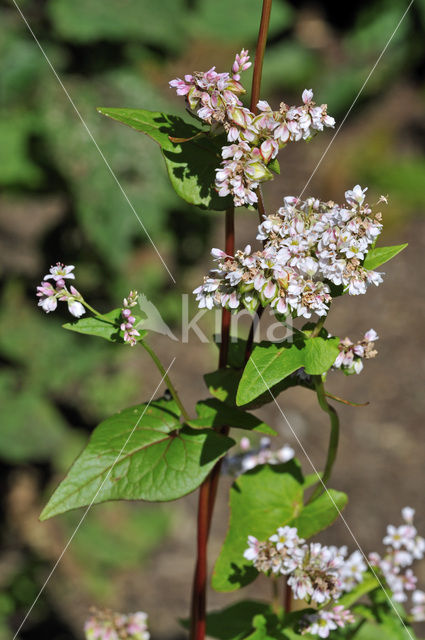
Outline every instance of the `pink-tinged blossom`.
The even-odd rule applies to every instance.
[[[348,190],[344,193],[348,203],[354,205],[359,204],[363,204],[365,197],[365,193],[368,188],[362,189],[360,185],[356,185],[352,190]]]
[[[405,602],[407,598],[407,592],[416,590],[417,579],[410,567],[416,559],[423,559],[425,551],[425,539],[418,535],[417,529],[413,524],[414,510],[406,506],[402,511],[403,524],[399,526],[388,525],[386,534],[383,539],[383,543],[386,547],[386,555],[382,557],[377,553],[369,554],[369,560],[373,566],[380,570],[396,602]]]
[[[49,274],[44,276],[44,280],[52,279],[56,282],[61,281],[67,279],[75,279],[75,275],[72,272],[76,266],[72,265],[65,265],[59,262],[55,265],[50,267]]]
[[[340,573],[342,581],[342,589],[346,592],[351,591],[355,586],[363,581],[363,574],[367,571],[367,566],[362,553],[360,551],[356,550],[347,558],[345,560]]]
[[[254,536],[250,535],[248,537],[248,547],[244,552],[243,557],[248,560],[250,561],[254,561],[258,556],[259,550],[259,541]]]
[[[224,197],[230,194],[233,199],[236,206],[253,205],[257,202],[257,196],[255,192],[261,182],[272,179],[272,174],[265,164],[262,156],[260,150],[256,148],[252,149],[248,143],[244,142],[240,142],[229,146],[222,147],[222,154],[223,160],[220,167],[216,169],[216,180],[215,185],[219,195]]]
[[[358,248],[364,258],[382,228],[380,213],[373,214],[367,205],[360,204],[340,206],[332,202],[321,202],[313,197],[303,201],[293,197],[285,197],[283,206],[276,213],[266,217],[258,228],[257,239],[264,243],[261,251],[237,251],[234,257],[213,251],[218,265],[195,291],[200,308],[224,307],[239,310],[244,307],[253,312],[260,305],[271,305],[279,314],[310,318],[314,312],[318,316],[326,315],[332,298],[330,284],[341,286],[351,295],[364,294],[373,274],[382,280],[381,276],[364,268],[354,249]],[[252,183],[253,177],[245,170],[248,164],[267,170],[261,159],[252,159],[247,142],[222,148],[226,163],[217,173],[217,182],[223,195],[231,193],[240,203],[256,199],[255,188],[258,182]],[[341,347],[345,354],[338,357],[335,367],[358,372],[363,368],[362,359],[373,357],[373,338],[377,334],[372,329],[358,345],[346,344]],[[374,276],[374,284],[380,283]]]
[[[130,291],[128,297],[123,299],[123,307],[121,311],[122,321],[120,328],[123,333],[123,340],[132,346],[137,345],[137,339],[140,335],[140,332],[135,327],[136,318],[132,315],[131,308],[137,305],[138,295],[137,291]]]
[[[240,53],[235,55],[235,60],[232,66],[232,71],[233,75],[232,76],[234,80],[239,81],[240,79],[240,73],[248,69],[252,64],[249,59],[249,55],[248,50],[243,49]]]
[[[344,563],[344,556],[339,549],[330,547],[323,546],[319,543],[311,543],[308,545],[304,545],[300,548],[301,556],[298,565],[288,578],[288,584],[291,588],[295,599],[300,599],[320,605],[324,604],[332,600],[337,600],[342,592],[342,582],[340,574],[340,570]]]
[[[287,143],[310,139],[315,132],[334,126],[335,120],[327,114],[327,105],[317,106],[313,100],[313,91],[305,89],[302,96],[303,102],[302,106],[288,106],[283,101],[275,112],[266,101],[260,100],[257,106],[261,113],[256,115],[244,106],[239,97],[246,91],[240,82],[240,73],[251,66],[248,51],[243,50],[235,56],[231,73],[218,73],[214,67],[205,72],[196,72],[170,81],[170,86],[174,88],[178,95],[185,97],[188,107],[199,118],[214,128],[215,134],[221,127],[227,135],[228,142],[247,146],[241,148],[243,157],[237,157],[237,152],[232,150],[233,145],[223,148],[221,167],[217,169],[216,189],[221,197],[232,196],[236,206],[253,205],[258,201],[254,192],[260,183],[273,177],[267,166]]]
[[[347,337],[340,341],[338,346],[339,353],[333,365],[333,369],[339,369],[348,375],[361,372],[363,368],[363,359],[370,359],[378,355],[373,343],[380,338],[374,329],[371,329],[365,333],[364,338],[356,343],[354,343]]]
[[[150,635],[147,625],[147,614],[143,612],[138,612],[130,614],[124,614],[118,613],[108,610],[101,611],[93,608],[92,614],[85,623],[84,628],[85,635],[87,640],[120,640],[123,638],[130,640],[150,640]]]
[[[306,615],[301,621],[301,631],[302,635],[307,634],[316,635],[321,638],[329,638],[330,632],[338,628],[344,628],[346,625],[354,622],[354,617],[350,611],[339,605],[330,610],[321,610],[316,613]]]
[[[412,617],[414,622],[425,622],[425,592],[416,589],[412,595],[413,608],[412,606],[410,613]]]
[[[46,313],[54,311],[57,307],[58,301],[67,302],[69,312],[75,317],[79,318],[85,313],[85,309],[83,305],[83,298],[76,288],[71,285],[69,291],[66,286],[65,279],[74,279],[75,275],[71,272],[76,268],[72,265],[66,266],[59,262],[50,268],[50,273],[45,276],[43,282],[38,286],[36,295],[40,298],[38,304]],[[54,283],[47,282],[48,279],[53,279]]]
[[[38,304],[47,313],[51,312],[55,310],[57,306],[57,296],[56,291],[52,284],[48,282],[44,281],[37,288],[37,296],[40,297]]]

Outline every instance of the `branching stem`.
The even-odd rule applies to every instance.
[[[337,452],[339,439],[339,419],[336,410],[327,402],[326,395],[322,378],[319,374],[312,376],[319,404],[323,411],[328,414],[330,421],[330,436],[326,463],[321,482],[317,486],[310,498],[309,502],[311,502],[321,495],[324,486],[326,486],[331,474]]]
[[[159,371],[163,377],[164,382],[166,383],[167,387],[180,410],[184,419],[187,420],[190,418],[188,413],[185,408],[178,394],[178,393],[165,369],[154,350],[153,350],[144,340],[140,341],[141,346],[145,349],[150,356]]]

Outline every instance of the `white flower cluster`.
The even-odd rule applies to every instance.
[[[374,358],[377,354],[377,350],[374,349],[374,342],[380,338],[374,329],[371,329],[365,333],[363,339],[354,344],[348,337],[342,340],[338,346],[340,351],[333,365],[333,369],[340,369],[348,375],[356,373],[359,374],[363,369],[363,359],[369,359]]]
[[[75,279],[74,269],[74,265],[65,265],[59,262],[55,265],[50,267],[49,274],[45,275],[42,282],[37,288],[37,297],[40,297],[38,305],[47,313],[57,310],[57,300],[67,302],[69,312],[74,316],[78,318],[82,316],[85,312],[82,296],[72,284],[68,291],[65,281],[67,279]],[[54,285],[47,281],[50,279],[54,280]]]
[[[223,161],[217,170],[216,187],[220,196],[232,195],[236,206],[252,205],[257,202],[256,190],[261,182],[272,178],[272,174],[266,165],[277,156],[278,151],[291,141],[309,140],[314,132],[321,131],[326,127],[333,127],[335,123],[334,119],[327,115],[327,105],[316,106],[313,100],[313,91],[306,89],[302,95],[303,104],[297,107],[289,106],[282,102],[278,110],[274,112],[266,101],[259,101],[257,106],[261,113],[256,115],[244,106],[239,97],[245,90],[240,81],[240,73],[251,66],[248,51],[242,50],[236,57],[232,67],[232,73],[217,73],[214,66],[206,72],[198,72],[170,81],[170,86],[176,89],[177,94],[186,97],[189,108],[196,113],[197,117],[211,125],[219,125],[223,127],[229,142],[236,143],[222,148]]]
[[[394,600],[398,602],[405,602],[407,598],[406,591],[416,592],[413,603],[417,606],[422,604],[422,616],[425,612],[425,596],[421,604],[421,592],[415,591],[417,579],[410,567],[415,560],[423,559],[425,552],[425,539],[418,535],[417,529],[413,524],[414,510],[406,506],[402,511],[403,524],[397,527],[388,524],[386,535],[383,539],[383,544],[387,546],[387,553],[383,558],[376,552],[369,554],[369,560],[372,565],[380,569],[393,595]],[[412,616],[420,615],[419,609],[412,609]]]
[[[306,544],[295,527],[285,526],[280,528],[264,542],[252,536],[248,536],[248,546],[243,555],[260,572],[275,576],[282,575],[287,577],[287,584],[291,587],[294,598],[303,600],[318,607],[317,613],[306,615],[301,622],[302,634],[309,633],[324,638],[328,637],[330,631],[353,621],[351,613],[340,606],[330,608],[331,604],[339,599],[344,592],[348,593],[363,581],[367,566],[362,553],[357,550],[347,557],[348,552],[346,547],[324,546],[318,543]],[[402,511],[403,524],[397,527],[389,524],[383,542],[387,547],[386,555],[382,557],[376,552],[371,553],[368,558],[370,565],[381,572],[396,602],[405,602],[408,598],[406,592],[412,592],[412,606],[410,614],[412,621],[425,621],[425,592],[416,589],[417,579],[410,567],[415,560],[422,559],[425,554],[425,539],[419,535],[413,521],[415,510],[406,506]]]
[[[230,475],[237,476],[262,464],[280,464],[288,461],[295,456],[295,451],[287,444],[276,450],[271,450],[271,439],[267,437],[262,437],[258,448],[252,447],[249,438],[243,437],[240,442],[241,453],[223,458],[222,472]]]
[[[312,198],[302,201],[293,197],[285,197],[283,206],[273,215],[268,216],[258,228],[257,238],[264,242],[263,250],[253,252],[249,245],[231,257],[218,249],[213,249],[212,254],[219,264],[194,292],[200,308],[222,307],[237,311],[244,307],[253,312],[260,304],[264,306],[270,304],[279,314],[310,318],[314,312],[318,316],[327,315],[331,298],[331,285],[341,285],[351,295],[365,294],[368,284],[380,285],[383,274],[363,268],[362,262],[381,231],[381,213],[372,214],[371,208],[364,202],[366,190],[358,185],[345,193],[346,204],[342,206]]]
[[[130,614],[123,614],[107,610],[101,610],[93,609],[92,614],[86,622],[84,627],[85,635],[87,640],[150,640],[150,635],[147,625],[147,614],[143,612],[138,612]]]
[[[296,527],[280,527],[266,542],[260,542],[253,536],[248,536],[248,548],[244,553],[244,557],[253,563],[258,571],[270,574],[287,576],[287,583],[291,587],[294,597],[321,606],[337,600],[344,591],[349,591],[357,584],[363,580],[363,573],[367,569],[360,552],[355,552],[346,559],[347,551],[346,547],[325,546],[318,543],[312,543],[308,544],[299,536]]]
[[[316,635],[322,638],[328,638],[331,631],[332,631],[338,628],[344,628],[346,624],[354,622],[354,617],[350,611],[345,609],[342,605],[338,605],[329,610],[321,610],[316,613],[306,615],[302,620],[302,628],[301,633],[302,635],[309,634]]]
[[[321,131],[326,127],[333,127],[335,123],[334,119],[327,115],[327,105],[315,106],[312,90],[305,90],[302,95],[303,105],[290,107],[282,102],[278,111],[273,111],[267,101],[259,101],[257,105],[261,113],[257,116],[248,111],[236,126],[230,127],[228,135],[229,141],[238,143],[222,147],[223,161],[216,174],[216,186],[220,196],[232,195],[236,206],[252,205],[257,202],[256,190],[261,183],[274,177],[267,166],[270,161],[276,158],[278,152],[290,142],[310,139],[315,131]]]

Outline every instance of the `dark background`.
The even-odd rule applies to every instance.
[[[209,247],[223,245],[223,215],[201,212],[179,200],[169,186],[159,152],[150,140],[96,114],[96,106],[121,106],[182,112],[183,104],[168,87],[168,80],[194,70],[227,69],[242,46],[254,52],[261,0],[22,0],[19,6],[174,275],[174,286],[12,2],[0,2],[0,273],[1,281],[0,338],[0,520],[0,640],[10,640],[81,516],[79,511],[39,524],[37,514],[97,423],[111,412],[149,398],[157,382],[142,352],[71,334],[60,327],[68,317],[64,308],[47,317],[36,307],[35,288],[50,265],[59,260],[76,265],[77,286],[93,305],[104,311],[117,306],[131,287],[145,293],[179,336],[181,314],[180,293],[190,292],[210,267]],[[332,485],[350,494],[346,518],[362,547],[379,550],[386,523],[397,524],[401,507],[407,504],[418,509],[418,523],[425,531],[423,412],[424,405],[423,292],[425,148],[424,0],[416,0],[309,186],[306,193],[341,201],[344,191],[355,184],[368,185],[370,203],[389,193],[382,244],[409,242],[409,248],[386,268],[385,284],[362,297],[337,301],[328,326],[337,335],[358,339],[372,325],[381,336],[378,359],[367,364],[361,376],[349,378],[332,373],[328,385],[331,392],[355,401],[371,401],[366,408],[340,407],[343,426],[341,449]],[[176,618],[187,614],[194,545],[195,496],[170,505],[110,503],[92,509],[19,636],[25,640],[79,638],[90,604],[126,611],[147,610],[155,639],[181,634]],[[340,123],[406,8],[405,0],[340,3],[274,2],[261,96],[275,105],[281,100],[299,105],[302,89],[313,87],[318,102],[328,102],[330,114]],[[188,346],[154,335],[153,341],[167,364],[177,356],[171,373],[190,408],[205,392],[201,375],[216,366],[215,346],[202,344],[193,335]],[[282,196],[300,192],[332,137],[329,130],[309,144],[292,145],[280,155],[282,175],[264,189],[268,209],[279,206]],[[280,404],[316,465],[323,464],[328,429],[309,391],[292,390],[280,398]],[[261,413],[281,430],[278,444],[293,444],[307,473],[312,471],[275,406]],[[219,500],[210,561],[217,555],[227,522],[225,480]],[[252,238],[257,218],[247,211],[238,213],[238,247]],[[337,522],[324,538],[336,544],[355,545],[343,524]],[[211,594],[212,606],[222,605],[227,597]],[[424,564],[417,571],[425,585]],[[249,594],[265,588],[258,581]]]

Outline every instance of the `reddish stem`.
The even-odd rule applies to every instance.
[[[207,568],[207,544],[217,490],[221,466],[221,461],[219,461],[209,476],[200,487],[198,509],[197,560],[194,578],[192,597],[191,618],[191,640],[204,640],[206,629],[206,590]],[[251,100],[251,112],[256,113],[257,109],[256,105],[259,99],[263,60],[266,45],[272,0],[263,0],[263,5],[255,58]],[[222,329],[219,360],[219,367],[223,368],[227,364],[230,330],[230,313],[227,309],[222,311]],[[235,243],[234,220],[234,207],[226,210],[225,227],[225,250],[227,254],[234,255]],[[226,435],[229,431],[228,427],[223,427],[220,431]],[[260,193],[259,202],[259,212],[261,216],[260,203],[264,212]]]
[[[263,0],[262,13],[258,37],[255,58],[252,86],[250,110],[255,114],[257,111],[257,104],[259,100],[264,55],[267,41],[267,35],[269,26],[270,16],[272,4],[272,0]]]
[[[209,518],[210,480],[211,476],[209,476],[200,487],[198,507],[197,532],[197,562],[194,576],[191,615],[191,640],[204,640],[206,631],[206,597],[207,575],[207,544],[210,520]]]
[[[199,491],[198,509],[197,550],[197,559],[193,583],[191,611],[191,631],[190,636],[191,640],[204,640],[206,629],[206,597],[207,575],[207,544],[216,494],[221,465],[220,460],[211,473],[202,484]],[[221,339],[219,357],[219,368],[224,368],[227,363],[230,333],[231,316],[230,311],[222,309]],[[225,252],[229,255],[234,255],[235,245],[234,206],[225,211]],[[221,430],[227,435],[229,429],[225,428]]]
[[[291,611],[292,601],[292,591],[290,586],[287,582],[285,585],[284,596],[284,609],[285,613],[289,613]]]

